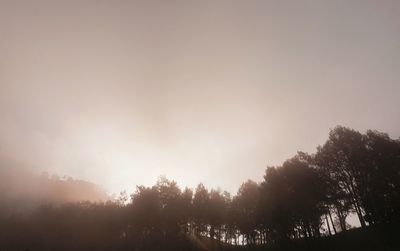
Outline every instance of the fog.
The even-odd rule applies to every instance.
[[[152,185],[161,174],[175,180],[182,186],[195,187],[200,181],[211,187],[220,187],[234,193],[243,181],[249,179],[260,181],[267,165],[279,165],[300,150],[311,152],[326,139],[330,129],[339,124],[362,131],[371,128],[389,133],[392,138],[400,137],[399,67],[400,63],[400,6],[398,1],[337,1],[326,3],[319,1],[224,1],[175,2],[155,1],[141,2],[127,1],[0,1],[0,143],[1,171],[23,172],[38,176],[43,172],[97,183],[109,192],[133,191],[138,184]],[[40,187],[37,180],[10,179],[2,175],[17,191],[23,190],[41,197],[51,192]]]
[[[90,201],[95,202],[106,201],[112,199],[102,188],[94,184],[80,180],[75,180],[70,177],[59,177],[55,175],[50,177],[47,173],[38,174],[26,167],[19,166],[15,163],[2,163],[0,170],[0,210],[3,216],[12,213],[16,214],[21,213],[28,213],[39,206],[48,204],[57,205],[79,201]]]

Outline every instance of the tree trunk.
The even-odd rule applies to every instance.
[[[341,209],[338,208],[340,207],[336,207],[337,210],[337,214],[338,216],[341,229],[341,231],[346,231],[346,224],[345,219],[341,210]]]
[[[331,222],[334,233],[335,235],[337,233],[336,228],[335,228],[333,220],[331,214],[330,210],[328,210],[328,214]]]
[[[363,216],[361,211],[360,204],[357,199],[354,190],[355,190],[353,182],[350,182],[350,185],[348,187],[352,200],[352,202],[354,206],[362,228],[366,227],[366,224]]]
[[[332,235],[329,223],[327,215],[325,213],[326,226],[327,225],[328,230],[330,237]]]

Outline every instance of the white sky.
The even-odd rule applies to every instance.
[[[175,180],[182,186],[194,187],[200,182],[234,192],[242,182],[249,178],[261,181],[266,165],[278,165],[300,150],[311,152],[327,138],[329,129],[339,124],[363,131],[369,128],[387,132],[394,138],[400,137],[400,1],[394,1],[172,1],[0,1],[0,157],[22,163],[34,170],[66,175],[95,182],[114,192],[124,189],[132,192],[136,184],[152,185],[160,174]]]

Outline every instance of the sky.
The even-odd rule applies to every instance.
[[[389,133],[392,138],[400,137],[400,2],[395,0],[280,1],[100,1],[39,1],[0,0],[0,150],[1,168],[26,168],[35,172],[47,172],[95,182],[111,192],[133,191],[136,185],[153,185],[160,175],[177,181],[180,186],[195,187],[199,182],[235,193],[240,184],[249,178],[261,182],[266,167],[281,164],[300,150],[311,153],[327,139],[329,131],[337,125],[344,125],[363,132],[370,128]]]

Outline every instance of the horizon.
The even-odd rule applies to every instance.
[[[139,186],[154,187],[159,180],[165,178],[170,181],[176,182],[177,186],[181,189],[188,188],[194,191],[198,185],[203,184],[211,190],[215,190],[224,192],[228,192],[232,196],[236,196],[238,191],[239,187],[248,181],[253,181],[260,184],[263,180],[263,176],[268,168],[273,167],[280,167],[289,159],[294,156],[299,152],[303,152],[300,148],[297,152],[287,159],[283,160],[282,163],[274,165],[266,165],[263,169],[263,175],[254,179],[244,179],[236,188],[234,187],[230,190],[220,186],[208,187],[206,183],[201,181],[192,186],[182,185],[175,179],[165,174],[160,174],[154,179],[153,183],[145,184],[133,184],[130,190],[125,189],[119,190],[108,190],[100,184],[98,184],[90,180],[87,180],[58,173],[52,173],[45,170],[41,171],[33,171],[29,169],[29,166],[24,166],[14,162],[8,162],[2,159],[0,163],[3,167],[6,167],[1,174],[7,177],[8,184],[12,184],[16,178],[28,181],[28,183],[32,183],[32,181],[36,181],[36,179],[45,177],[46,179],[58,181],[63,181],[88,182],[88,184],[94,185],[99,191],[110,197],[106,198],[104,197],[100,200],[117,200],[121,193],[126,192],[128,196],[134,194]],[[359,226],[359,221],[352,215],[349,220],[352,226]],[[14,193],[17,191],[22,191],[21,188],[16,189],[9,186],[8,190]],[[30,188],[26,190],[33,194],[34,194],[35,187],[30,186]],[[367,129],[369,130],[376,131],[387,134],[391,138],[395,140],[396,138],[391,137],[388,133],[373,129]],[[97,201],[101,194],[95,194],[94,201]],[[326,142],[326,140],[314,148],[316,150]],[[17,170],[5,170],[11,167]],[[312,155],[316,152],[305,152]],[[74,195],[69,197],[73,198],[79,196]],[[35,185],[41,190],[41,186]],[[82,197],[88,199],[90,197]],[[45,188],[42,192],[46,190]]]

